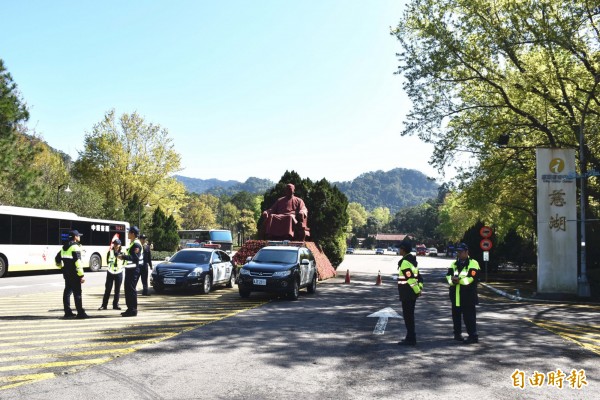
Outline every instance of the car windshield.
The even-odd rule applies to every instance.
[[[211,253],[206,252],[194,251],[187,251],[183,250],[185,251],[180,251],[176,253],[173,257],[168,260],[171,262],[181,263],[200,264],[207,264]]]
[[[291,264],[297,262],[297,251],[291,250],[279,250],[261,249],[254,258],[253,261],[257,262],[266,263],[280,263]]]

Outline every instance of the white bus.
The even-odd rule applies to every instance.
[[[124,247],[128,246],[127,233],[130,224],[126,222],[85,218],[69,212],[36,209],[7,206],[0,206],[0,277],[5,276],[8,271],[28,271],[48,269],[57,269],[55,262],[55,257],[61,247],[68,239],[68,231],[77,230],[82,234],[81,238],[83,266],[93,272],[98,271],[103,265],[107,265],[106,257],[112,238],[116,235],[122,242]]]

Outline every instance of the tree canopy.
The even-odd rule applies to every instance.
[[[154,209],[159,206],[172,212],[176,209],[185,192],[184,186],[170,176],[180,168],[180,156],[174,149],[173,142],[166,129],[145,121],[138,113],[123,114],[118,120],[113,109],[105,114],[104,119],[93,127],[92,132],[85,134],[84,150],[80,153],[79,158],[74,164],[73,173],[76,178],[89,185],[93,185],[105,195],[109,208],[117,209],[120,205],[130,203],[135,197],[138,209],[135,213],[135,203],[131,214],[124,216],[136,224],[142,206],[148,204]]]
[[[29,119],[29,113],[26,106],[10,73],[6,70],[3,60],[0,58],[0,185],[2,189],[0,193],[0,203],[15,204],[34,199],[37,194],[33,182],[38,175],[37,171],[31,168],[31,163],[36,153],[39,149],[36,145],[37,139],[28,134],[23,124]]]
[[[414,0],[409,3],[399,24],[392,32],[401,43],[399,73],[405,77],[404,87],[413,103],[403,134],[419,136],[422,140],[434,144],[433,164],[441,170],[448,165],[457,167],[460,186],[452,207],[446,208],[443,218],[456,219],[465,209],[476,210],[468,224],[493,221],[502,233],[525,225],[530,234],[535,228],[535,160],[534,147],[578,147],[581,137],[587,163],[581,167],[583,172],[590,167],[599,169],[600,136],[596,134],[600,124],[600,102],[598,87],[600,80],[600,9],[595,2],[587,0],[533,0],[511,1],[467,0]],[[588,180],[590,200],[599,196],[598,178]],[[598,210],[598,202],[591,201],[591,206]],[[509,146],[498,146],[500,141]]]

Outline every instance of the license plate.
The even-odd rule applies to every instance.
[[[174,278],[164,278],[163,281],[163,283],[168,285],[169,284],[173,285],[176,284],[176,279]]]
[[[253,279],[253,284],[256,285],[266,285],[266,279],[255,279],[257,278]]]

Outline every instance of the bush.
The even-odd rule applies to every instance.
[[[165,251],[152,251],[152,253],[151,253],[153,261],[164,261],[166,257],[171,257],[174,253],[175,252]]]

